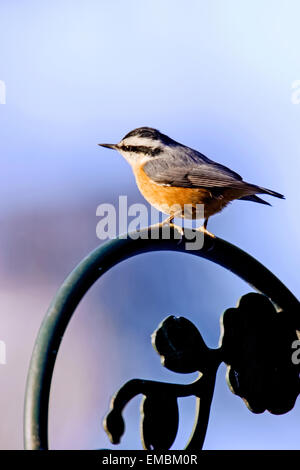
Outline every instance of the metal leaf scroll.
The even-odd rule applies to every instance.
[[[152,344],[160,356],[162,365],[177,373],[199,372],[198,380],[186,385],[140,380],[135,379],[128,382],[120,389],[111,401],[111,410],[104,421],[104,427],[112,443],[118,443],[125,429],[122,414],[124,408],[131,399],[139,394],[143,394],[141,432],[144,449],[160,451],[169,449],[175,441],[179,423],[178,408],[178,397],[195,396],[197,400],[196,418],[193,432],[186,449],[200,449],[203,445],[207,428],[216,375],[220,363],[224,361],[227,366],[227,381],[232,392],[241,397],[252,412],[261,413],[266,410],[275,414],[284,414],[292,409],[299,393],[299,366],[292,362],[292,344],[297,338],[295,327],[288,321],[284,311],[277,312],[273,304],[266,296],[254,292],[241,297],[237,307],[226,310],[221,319],[221,327],[220,348],[212,349],[207,347],[198,329],[187,318],[170,316],[162,322],[152,336]]]

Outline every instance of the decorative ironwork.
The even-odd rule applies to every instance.
[[[219,365],[223,360],[227,365],[227,381],[232,392],[241,397],[252,412],[261,413],[267,410],[274,414],[284,414],[292,409],[300,390],[300,382],[299,378],[300,366],[292,363],[292,344],[297,338],[295,327],[289,324],[283,311],[277,312],[269,299],[262,294],[250,293],[241,298],[237,307],[226,310],[221,319],[221,327],[220,348],[212,349],[207,347],[198,329],[186,318],[169,316],[159,326],[152,336],[152,344],[161,357],[162,365],[175,372],[183,373],[200,372],[198,379],[191,384],[183,385],[139,380],[135,379],[128,382],[118,391],[111,401],[111,410],[104,421],[104,427],[112,443],[118,444],[125,429],[122,414],[123,409],[132,398],[139,394],[143,394],[141,432],[144,449],[158,451],[167,450],[172,446],[177,433],[179,421],[177,398],[195,395],[197,399],[196,416],[193,432],[186,449],[191,450],[200,450],[203,444],[207,428],[216,375]]]
[[[168,450],[174,442],[177,433],[179,421],[177,399],[181,397],[193,396],[197,397],[197,414],[193,432],[186,449],[201,449],[205,438],[217,370],[221,360],[220,349],[209,349],[204,342],[200,333],[194,325],[187,318],[168,316],[159,326],[152,336],[152,342],[154,347],[160,355],[162,364],[173,372],[187,373],[199,371],[200,375],[197,380],[187,385],[140,380],[135,379],[126,383],[112,399],[110,412],[104,420],[104,426],[112,443],[118,443],[125,429],[122,414],[123,409],[132,398],[139,394],[143,395],[141,431],[144,448],[148,450]]]
[[[152,227],[141,230],[132,237],[121,236],[102,245],[87,256],[65,280],[51,304],[39,332],[33,352],[27,380],[25,403],[24,438],[26,449],[48,449],[48,407],[51,382],[55,361],[64,332],[79,302],[96,280],[117,263],[141,253],[165,250],[183,252],[208,259],[228,269],[247,282],[262,294],[248,294],[242,298],[237,308],[227,310],[223,316],[223,328],[220,347],[216,350],[207,348],[197,328],[188,319],[171,317],[164,320],[153,335],[153,344],[160,355],[164,366],[176,372],[185,373],[199,370],[199,378],[191,384],[185,385],[139,380],[130,381],[122,387],[113,399],[112,408],[106,419],[106,427],[113,443],[118,443],[125,429],[121,413],[127,402],[137,394],[144,394],[142,428],[143,446],[148,449],[168,449],[173,443],[178,429],[178,397],[197,396],[197,408],[195,424],[187,449],[200,449],[204,441],[217,370],[221,360],[227,364],[229,384],[233,392],[242,397],[253,412],[261,412],[266,409],[273,413],[285,413],[293,407],[299,391],[299,367],[291,363],[291,345],[296,337],[296,330],[300,330],[300,304],[293,294],[266,268],[252,257],[232,244],[205,233],[203,247],[198,250],[186,250],[186,242],[194,238],[192,231],[187,229],[179,241],[177,226],[171,226],[171,237],[167,239],[162,228],[155,233]]]
[[[293,408],[300,390],[300,383],[299,378],[300,366],[292,362],[292,344],[298,339],[295,327],[290,320],[288,313],[283,311],[276,312],[274,306],[267,297],[255,293],[251,293],[242,297],[237,307],[226,310],[222,319],[223,328],[222,347],[222,357],[227,366],[227,381],[232,392],[241,397],[252,412],[261,413],[267,410],[273,414],[284,414]]]

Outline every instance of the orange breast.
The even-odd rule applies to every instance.
[[[165,186],[153,182],[146,174],[141,166],[136,165],[133,169],[138,187],[145,199],[153,206],[160,211],[172,215],[183,216],[184,206],[188,205],[193,209],[191,217],[187,218],[195,218],[197,204],[204,204],[204,216],[208,217],[221,210],[230,202],[221,196],[222,197],[214,198],[208,189],[202,188],[188,188]],[[181,213],[177,213],[181,208]]]

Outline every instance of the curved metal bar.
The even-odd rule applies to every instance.
[[[97,279],[112,267],[122,261],[141,253],[163,250],[188,253],[211,260],[233,272],[260,292],[268,296],[278,307],[287,311],[295,325],[295,328],[300,329],[299,303],[295,296],[266,268],[252,257],[235,246],[219,238],[205,234],[203,247],[199,250],[186,250],[185,243],[191,240],[191,230],[185,228],[185,233],[190,232],[189,236],[180,240],[176,239],[176,226],[171,227],[171,239],[164,239],[162,231],[158,232],[157,237],[153,236],[153,228],[142,229],[133,239],[132,234],[126,238],[121,236],[98,247],[82,260],[66,279],[55,296],[42,323],[34,348],[27,379],[25,402],[24,427],[24,441],[25,449],[48,449],[48,410],[51,381],[56,358],[63,335],[75,309],[82,298]]]

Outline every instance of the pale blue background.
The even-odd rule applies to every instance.
[[[273,208],[238,201],[210,221],[210,230],[254,255],[277,275],[299,296],[299,243],[300,105],[292,104],[292,82],[300,78],[300,4],[295,0],[216,1],[138,0],[36,1],[0,0],[0,79],[5,81],[7,89],[6,104],[0,106],[1,196],[0,200],[1,246],[1,311],[0,338],[7,342],[7,366],[1,366],[0,431],[0,448],[22,448],[22,412],[25,378],[34,339],[47,306],[62,280],[80,259],[99,243],[95,234],[97,205],[103,202],[115,203],[119,194],[128,194],[130,202],[141,202],[130,168],[117,154],[97,146],[98,142],[116,142],[131,129],[145,125],[152,126],[239,172],[248,181],[285,193],[286,201],[269,198]],[[163,253],[141,256],[116,267],[95,286],[76,314],[66,335],[55,373],[51,406],[51,446],[57,448],[90,448],[111,447],[99,424],[108,404],[108,398],[127,378],[138,377],[187,381],[192,378],[163,371],[149,341],[149,335],[167,314],[185,315],[196,323],[210,347],[217,347],[219,315],[251,289],[222,268],[187,256]],[[205,449],[299,448],[299,404],[285,416],[253,415],[227,388],[222,367],[218,379]],[[126,415],[128,426],[121,448],[138,448],[138,400],[134,400]],[[193,406],[183,404],[184,426],[174,446],[181,448],[191,426]]]

